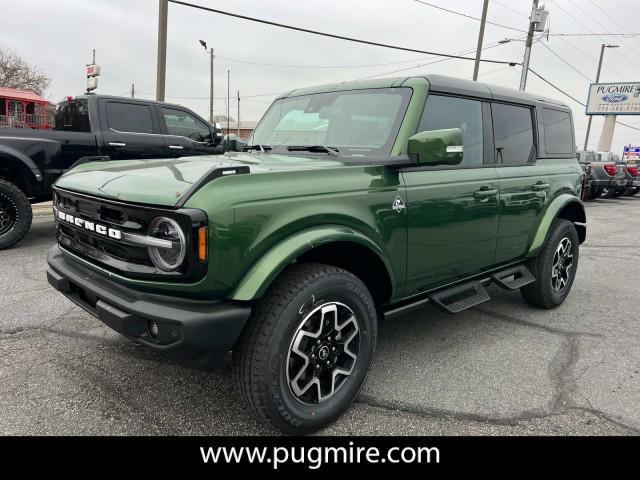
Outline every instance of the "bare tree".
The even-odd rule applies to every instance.
[[[13,88],[33,91],[37,94],[42,96],[50,83],[50,78],[43,72],[35,66],[29,64],[13,51],[0,47],[0,87]]]

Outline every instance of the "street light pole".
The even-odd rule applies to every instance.
[[[167,33],[168,0],[159,0],[159,13],[158,36],[157,61],[156,95],[156,101],[165,101],[165,88],[166,66]]]
[[[599,58],[595,83],[598,83],[600,78],[601,70],[605,48],[617,48],[619,45],[602,44]],[[587,150],[588,143],[592,121],[593,116],[589,115],[583,150]]]
[[[534,30],[535,24],[535,16],[537,11],[538,5],[538,0],[533,0],[533,4],[530,19],[529,27],[527,35],[525,52],[524,57],[522,68],[519,90],[524,91],[526,87],[527,76],[528,72],[531,52],[533,41]]]
[[[473,78],[474,81],[477,81],[479,71],[479,67],[483,42],[486,19],[488,7],[488,0],[484,0],[482,13],[479,34],[477,47],[474,67]]]

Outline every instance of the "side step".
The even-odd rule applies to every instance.
[[[497,272],[490,277],[492,281],[505,290],[517,290],[524,286],[535,282],[535,278],[528,268],[524,265],[518,265],[511,268]]]
[[[478,281],[473,281],[443,290],[433,294],[428,297],[436,306],[449,313],[458,313],[462,311],[476,306],[491,299],[484,286]]]

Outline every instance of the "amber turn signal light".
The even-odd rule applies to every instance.
[[[208,255],[208,250],[207,246],[208,238],[208,226],[198,228],[198,259],[201,261],[207,261]]]

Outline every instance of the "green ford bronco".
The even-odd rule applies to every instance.
[[[358,394],[373,360],[378,320],[389,319],[430,303],[447,312],[456,313],[490,300],[486,287],[491,283],[508,290],[519,290],[527,303],[540,308],[555,308],[567,298],[577,271],[579,246],[586,238],[585,213],[581,200],[582,170],[577,161],[571,110],[563,103],[518,91],[436,75],[337,84],[291,91],[274,101],[242,150],[219,155],[171,159],[88,162],[77,166],[56,181],[54,205],[58,243],[48,254],[48,280],[56,289],[119,333],[178,363],[204,369],[223,365],[229,351],[238,394],[262,421],[286,433],[311,433],[335,419]]]

